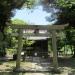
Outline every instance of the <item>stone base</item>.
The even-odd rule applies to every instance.
[[[13,72],[24,72],[25,74],[25,69],[21,68],[15,68],[14,67]]]
[[[50,71],[54,74],[60,74],[62,71],[59,69],[54,69],[54,68]]]

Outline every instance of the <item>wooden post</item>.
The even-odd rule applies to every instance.
[[[52,32],[52,43],[53,55],[53,67],[55,68],[52,68],[56,71],[58,68],[58,64],[57,55],[57,51],[56,38],[56,31],[54,29]]]
[[[20,65],[21,57],[21,53],[23,45],[22,39],[23,33],[22,29],[19,29],[18,41],[18,45],[17,54],[16,66],[16,70],[20,70]]]

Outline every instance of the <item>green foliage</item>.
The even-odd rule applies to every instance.
[[[6,27],[4,30],[5,35],[8,35],[12,33],[12,29],[10,27]]]
[[[13,48],[7,48],[6,51],[7,55],[12,55],[17,52],[17,50]]]
[[[0,0],[0,31],[4,31],[4,29],[7,25],[10,21],[11,22],[10,20],[11,16],[14,16],[14,9],[20,9],[23,5],[23,3],[25,7],[29,2],[31,5],[32,5],[34,1],[35,0]],[[12,11],[13,11],[13,12],[12,13]]]
[[[11,20],[11,22],[14,26],[14,24],[17,25],[27,25],[27,23],[22,20],[18,19],[15,19]]]
[[[57,39],[57,49],[59,50],[63,48],[65,43],[65,41],[64,41],[66,37],[65,33],[63,32],[65,31],[58,31],[57,34],[58,38]]]
[[[28,3],[33,0],[0,0],[0,31],[3,35],[2,35],[3,36],[3,40],[2,41],[5,41],[8,42],[9,46],[11,45],[11,39],[10,38],[11,38],[11,35],[10,34],[12,33],[12,29],[10,27],[9,28],[6,28],[8,24],[11,22],[11,17],[14,16],[15,13],[14,13],[14,9],[20,9],[23,6],[23,4],[26,4],[26,2]],[[20,21],[20,22],[18,21],[20,25],[22,23],[23,24],[24,22],[23,21]],[[3,46],[1,46],[2,48],[4,50],[4,47]],[[15,23],[17,23],[16,21]],[[16,31],[15,29],[14,31]],[[8,36],[6,37],[6,35]],[[22,22],[23,22],[23,23]],[[14,40],[13,41],[14,41]],[[1,43],[1,42],[0,42]]]
[[[57,0],[57,3],[56,3],[58,7],[59,7],[61,11],[58,16],[58,20],[57,24],[61,24],[68,23],[69,25],[70,26],[66,27],[65,31],[66,37],[65,41],[67,45],[70,45],[72,50],[72,46],[74,46],[75,48],[75,38],[74,40],[75,36],[75,0]],[[74,56],[75,54],[75,49],[73,47],[74,51]]]
[[[25,46],[29,46],[34,43],[34,41],[30,41],[30,40],[25,39],[24,38],[23,43]]]
[[[72,27],[67,27],[65,30],[66,38],[67,44],[72,45],[74,45],[75,43],[75,29]]]
[[[18,37],[12,35],[15,33],[18,33],[18,30],[16,29],[11,29],[10,25],[9,27],[6,27],[4,31],[5,31],[6,35],[6,39],[5,40],[7,41],[9,49],[10,48],[12,47],[13,48],[17,48]],[[27,24],[23,21],[18,19],[13,19],[15,20],[11,20],[12,24],[19,25],[23,25]]]
[[[27,7],[28,8],[32,8],[36,0],[27,0],[26,3],[25,2],[22,8]]]
[[[9,27],[5,28],[6,36],[7,34],[6,41],[8,46],[7,49],[8,51],[6,52],[11,53],[15,53],[16,51],[14,50],[17,50],[18,46],[18,36],[15,36],[12,34],[17,33],[18,33],[18,30],[16,29],[11,29],[10,25]],[[12,24],[15,25],[27,25],[24,21],[17,19],[13,19],[15,20],[11,20]],[[28,40],[24,39],[23,39],[23,43],[25,47],[28,46],[29,46],[33,43],[35,42],[31,41]],[[13,51],[12,52],[12,50],[13,50]]]
[[[64,8],[71,8],[72,6],[73,3],[74,5],[75,1],[75,0],[57,0],[57,5]]]
[[[58,17],[58,20],[62,22],[63,23],[69,23],[70,25],[75,27],[74,25],[75,23],[75,0],[57,0],[56,5],[57,3],[57,5],[60,9],[61,10],[63,11],[61,12],[60,13]]]
[[[7,22],[10,22],[10,17],[13,16],[12,10],[15,10],[13,9],[18,8],[22,6],[22,4],[26,1],[24,0],[0,0],[0,31],[3,31],[6,26],[7,26]]]

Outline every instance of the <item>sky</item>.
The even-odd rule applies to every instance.
[[[15,14],[15,15],[16,16],[12,17],[12,21],[14,19],[18,19],[22,20],[31,25],[51,25],[55,23],[57,21],[56,17],[57,16],[53,14],[59,11],[54,8],[49,7],[51,6],[42,5],[44,4],[40,4],[38,5],[37,5],[33,8],[32,9],[24,8],[17,10],[19,9],[16,9]]]

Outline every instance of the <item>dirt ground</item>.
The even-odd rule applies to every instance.
[[[58,58],[59,68],[61,70],[61,73],[60,74],[54,74],[55,73],[47,72],[46,74],[45,72],[39,73],[38,72],[36,73],[36,70],[47,70],[47,69],[51,69],[52,68],[53,64],[52,64],[52,58],[50,58],[50,62],[48,63],[48,62],[45,63],[43,62],[42,64],[41,62],[28,62],[27,60],[26,62],[21,62],[21,67],[27,69],[27,70],[35,70],[35,73],[30,73],[29,71],[28,73],[24,73],[22,74],[22,73],[18,74],[17,75],[75,75],[75,58],[67,57],[66,58],[65,57],[63,58],[62,56],[61,58]],[[5,73],[5,74],[2,74],[3,72],[11,72],[16,65],[16,62],[15,61],[10,61],[10,60],[3,60],[3,61],[2,60],[0,61],[0,75],[2,74],[2,75],[11,75],[11,73],[10,74],[7,74]],[[16,75],[16,74],[15,74]]]

